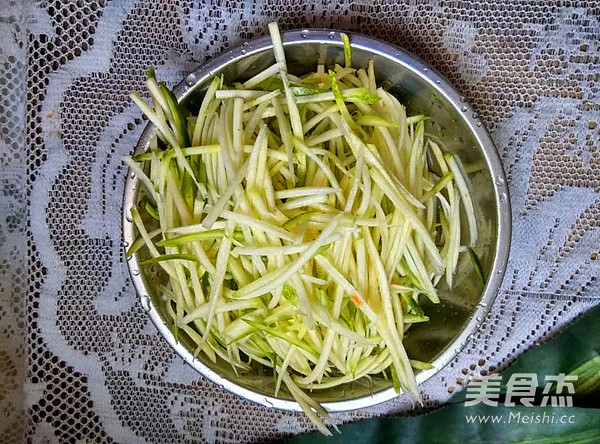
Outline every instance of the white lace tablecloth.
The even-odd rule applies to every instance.
[[[302,415],[270,410],[240,399],[207,382],[175,356],[140,307],[122,259],[120,212],[125,170],[119,158],[131,151],[143,127],[139,112],[126,97],[131,90],[142,90],[148,66],[155,65],[159,76],[172,83],[218,52],[265,32],[267,22],[278,20],[282,28],[329,27],[361,32],[395,43],[426,60],[450,79],[480,114],[498,146],[510,182],[514,230],[511,256],[503,286],[482,329],[450,365],[421,387],[428,407],[444,401],[471,376],[504,367],[533,344],[558,332],[561,327],[600,301],[600,1],[449,1],[319,0],[312,2],[281,0],[73,0],[29,2],[2,0],[0,6],[0,378],[0,442],[152,442],[255,442],[307,431],[311,426]],[[409,399],[401,397],[367,410],[336,415],[339,422],[381,414],[399,414],[412,408]]]

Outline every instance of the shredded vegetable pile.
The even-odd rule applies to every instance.
[[[241,375],[260,365],[271,369],[276,380],[275,396],[284,385],[321,431],[328,434],[329,414],[306,393],[330,388],[378,374],[391,378],[396,389],[419,396],[413,370],[430,368],[428,363],[410,360],[402,341],[412,324],[429,321],[418,303],[425,298],[438,303],[437,284],[443,278],[451,289],[460,254],[466,252],[478,263],[472,248],[477,240],[477,226],[467,178],[458,159],[424,136],[425,115],[407,116],[404,105],[376,84],[373,62],[364,69],[353,68],[350,41],[343,34],[345,66],[317,66],[317,71],[298,77],[287,72],[284,50],[276,23],[269,25],[276,63],[244,82],[226,85],[223,78],[214,77],[196,115],[182,108],[169,89],[157,81],[151,69],[147,83],[151,106],[134,93],[131,97],[157,129],[148,151],[124,159],[145,187],[145,199],[130,211],[140,237],[126,251],[129,257],[144,246],[152,257],[144,264],[158,264],[168,278],[159,290],[175,336],[187,335],[196,345],[195,355],[202,353],[212,361],[222,357]],[[469,231],[461,234],[461,218],[465,220]]]

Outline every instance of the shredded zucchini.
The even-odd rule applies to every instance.
[[[342,34],[345,66],[318,67],[316,72],[297,77],[288,73],[284,47],[276,23],[269,25],[276,63],[243,82],[228,86],[218,77],[210,84],[198,111],[188,110],[178,104],[172,92],[150,72],[147,84],[152,102],[150,106],[135,92],[131,96],[157,129],[148,151],[124,159],[145,187],[138,207],[131,212],[140,237],[127,249],[127,257],[145,251],[143,264],[155,264],[166,271],[167,281],[160,287],[175,336],[187,335],[210,360],[227,359],[238,374],[268,370],[275,379],[275,397],[282,388],[291,394],[322,433],[329,433],[330,416],[308,393],[384,373],[390,375],[395,387],[419,397],[413,371],[432,368],[428,363],[410,360],[402,341],[410,325],[430,321],[419,304],[420,296],[439,303],[436,285],[443,275],[450,287],[461,252],[467,252],[480,279],[484,280],[483,268],[472,247],[477,243],[476,215],[467,177],[457,158],[426,138],[424,130],[425,115],[406,116],[404,105],[377,85],[374,65],[353,68],[349,36]],[[461,221],[468,227],[467,245],[461,245]]]

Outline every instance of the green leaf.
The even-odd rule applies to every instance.
[[[592,393],[600,388],[600,357],[595,357],[569,373],[572,375],[577,375],[578,377],[577,381],[573,384],[576,392],[580,395],[586,395]]]

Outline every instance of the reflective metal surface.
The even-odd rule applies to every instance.
[[[367,66],[369,59],[374,61],[379,80],[408,107],[408,113],[423,113],[432,117],[425,128],[428,134],[441,140],[447,149],[460,155],[463,163],[482,163],[483,169],[471,175],[474,201],[481,235],[476,250],[480,255],[487,281],[485,288],[480,284],[466,255],[461,255],[455,286],[452,291],[440,287],[440,305],[423,304],[431,322],[412,327],[405,343],[410,357],[433,362],[434,369],[417,373],[418,384],[427,380],[454,358],[480,326],[499,289],[507,261],[511,232],[510,207],[505,177],[495,146],[473,110],[443,76],[430,67],[398,47],[358,34],[348,33],[353,47],[353,66]],[[236,376],[227,362],[219,361],[215,364],[202,358],[193,360],[192,345],[183,338],[177,343],[165,322],[155,287],[160,278],[154,270],[139,266],[148,253],[143,250],[128,261],[131,277],[143,306],[162,335],[182,358],[200,373],[217,384],[245,398],[270,407],[300,411],[299,405],[284,394],[276,398],[272,396],[274,390],[273,378],[259,375]],[[213,75],[224,75],[226,82],[247,79],[274,62],[270,38],[262,37],[221,55],[186,77],[175,89],[176,97],[190,109],[195,111]],[[329,30],[303,30],[283,33],[283,38],[290,73],[301,74],[315,69],[317,63],[344,63],[343,46],[338,32]],[[390,382],[375,376],[372,384],[356,382],[328,390],[311,393],[328,411],[340,411],[366,407],[388,400],[396,396]],[[136,236],[128,211],[139,200],[137,179],[128,174],[123,205],[123,234],[126,245],[132,243]],[[136,148],[136,152],[145,151],[154,128],[149,126],[144,132]]]

